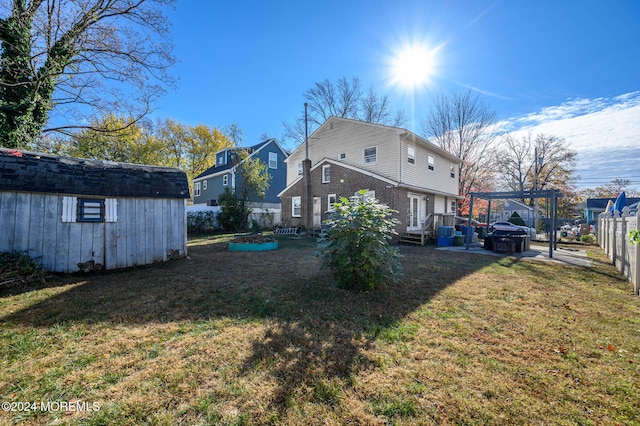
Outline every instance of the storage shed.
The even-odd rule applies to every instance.
[[[189,194],[187,175],[179,169],[72,158],[14,150],[0,149],[0,251],[26,251],[32,258],[38,258],[45,271],[68,272],[121,268],[154,263],[185,256],[187,252],[186,205]]]

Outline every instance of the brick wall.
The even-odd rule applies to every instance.
[[[336,194],[337,198],[353,196],[358,190],[365,189],[375,192],[375,197],[382,203],[399,212],[393,215],[402,223],[396,228],[398,232],[404,231],[406,218],[406,211],[408,203],[407,196],[407,190],[395,187],[391,184],[360,172],[332,163],[325,163],[330,165],[330,182],[322,183],[323,166],[319,166],[311,171],[311,189],[313,196],[321,198],[322,221],[327,219],[328,201],[328,194]],[[300,180],[281,196],[283,220],[287,226],[304,226],[305,204],[303,199],[301,217],[297,218],[292,217],[292,197],[304,195],[304,182]]]

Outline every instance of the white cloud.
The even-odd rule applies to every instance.
[[[565,138],[568,147],[578,152],[577,174],[582,178],[578,185],[582,187],[596,187],[617,178],[632,180],[632,186],[640,187],[640,91],[609,98],[583,99],[571,99],[558,106],[547,107],[538,112],[500,122],[501,129],[512,132],[516,136],[528,132],[534,134],[543,133]]]

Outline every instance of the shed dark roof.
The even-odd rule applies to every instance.
[[[182,170],[172,168],[73,158],[6,149],[0,149],[0,190],[98,196],[160,198],[190,198],[187,176]]]

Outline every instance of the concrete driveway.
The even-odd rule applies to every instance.
[[[515,253],[511,254],[499,253],[484,249],[480,243],[474,243],[468,249],[464,246],[458,246],[438,247],[437,250],[444,250],[458,252],[462,252],[486,255],[501,256],[510,256],[518,258],[561,263],[577,266],[587,267],[591,266],[591,260],[587,256],[586,251],[581,249],[561,247],[553,251],[553,258],[549,258],[549,250],[548,245],[531,245],[530,250],[523,253]]]

